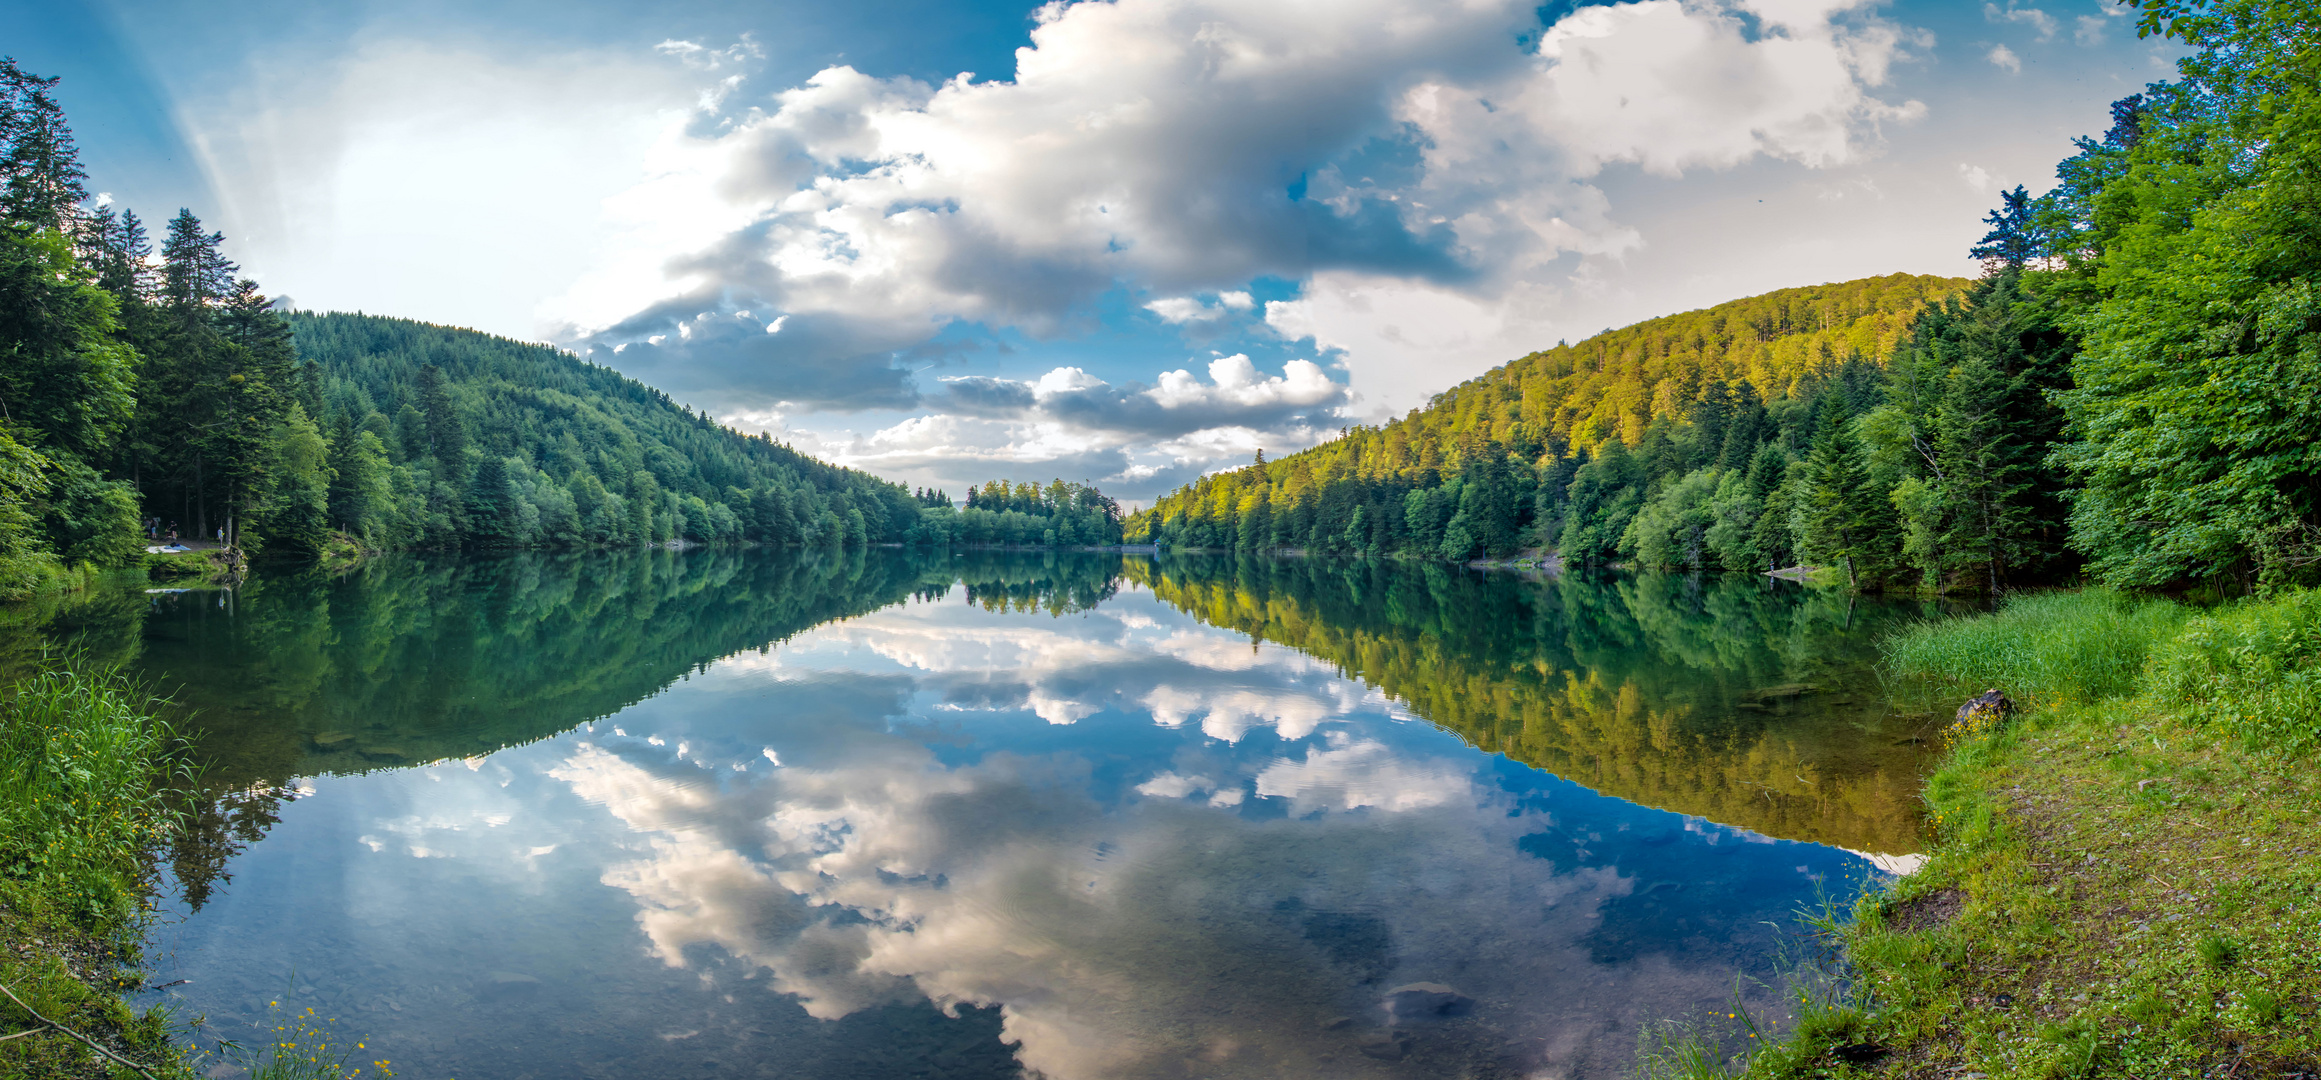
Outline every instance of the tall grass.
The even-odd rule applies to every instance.
[[[1967,693],[1995,686],[2028,705],[2056,705],[2136,698],[2193,723],[2211,726],[2262,745],[2297,751],[2321,745],[2321,590],[2299,590],[2243,600],[2204,612],[2162,600],[2093,589],[2028,595],[2011,602],[1993,616],[1919,624],[1891,638],[1883,646],[1887,671]]]
[[[140,910],[146,852],[169,825],[162,784],[177,761],[178,738],[166,723],[151,714],[152,699],[117,672],[49,668],[0,690],[0,877],[27,887],[15,891],[34,897],[90,930],[119,925]]]
[[[2134,695],[2140,691],[2148,658],[2180,631],[2193,612],[2172,602],[2099,589],[2028,594],[2011,599],[1994,615],[1921,624],[1900,633],[1883,643],[1884,665],[1894,675],[1923,680],[1970,693],[1996,687],[2026,705],[2085,703]]]

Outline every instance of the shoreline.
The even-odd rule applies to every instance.
[[[2016,683],[2027,707],[2009,717],[1959,721],[1945,734],[1952,751],[1923,785],[1933,836],[1923,868],[1856,903],[1849,923],[1822,926],[1857,994],[1849,1007],[1811,1010],[1785,1038],[1700,1075],[1764,1077],[2321,1077],[2321,768],[2305,738],[2262,719],[2316,659],[2292,652],[2281,666],[2242,661],[2310,639],[2315,593],[2292,593],[2199,613],[2160,601],[2091,595],[2024,605],[2052,610],[2017,619],[2008,610],[1916,632],[1917,658],[1949,650],[1930,674],[1957,686]],[[2221,657],[2200,681],[2169,678]]]

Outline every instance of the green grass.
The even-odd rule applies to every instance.
[[[2191,620],[2178,635],[2155,651],[2150,663],[2148,689],[2156,704],[2187,720],[2246,738],[2273,750],[2304,751],[2321,742],[2321,591],[2300,591],[2271,598],[2245,601]]]
[[[153,715],[153,702],[118,673],[51,668],[0,692],[0,878],[26,886],[87,931],[133,920],[143,904],[146,853],[169,827],[164,788],[181,742],[167,724]]]
[[[1974,693],[1996,686],[2024,705],[2081,703],[2134,694],[2141,685],[2147,659],[2156,647],[2175,636],[2193,612],[2166,600],[2139,598],[2108,590],[2024,594],[2011,599],[1994,616],[1923,623],[1892,638],[1883,646],[1885,667],[1896,675],[1924,680],[1950,690]]]
[[[171,553],[149,553],[144,556],[143,566],[150,579],[156,582],[206,580],[220,573],[222,569],[203,550]]]
[[[84,1045],[29,1014],[96,1039],[161,1077],[183,1073],[179,1053],[169,1042],[169,1017],[158,1012],[133,1013],[118,995],[140,981],[132,967],[149,908],[149,851],[171,825],[164,789],[178,763],[181,741],[153,712],[153,700],[115,672],[49,667],[0,690],[0,980],[23,1004],[0,1000],[0,1024],[37,1034],[0,1043],[0,1077],[129,1075],[98,1061]]]
[[[123,1078],[135,1073],[99,1058],[69,1032],[92,1038],[157,1080],[189,1080],[207,1056],[191,1053],[179,1020],[160,1009],[133,1012],[120,995],[143,984],[137,952],[150,918],[156,852],[178,823],[169,800],[171,786],[188,780],[185,742],[157,714],[164,705],[114,670],[52,664],[0,689],[0,981],[22,1004],[0,998],[0,1034],[32,1033],[0,1043],[0,1078]],[[258,1080],[347,1080],[366,1071],[391,1076],[384,1061],[350,1069],[346,1062],[365,1048],[332,1033],[329,1021],[277,1010],[278,1023],[267,1045],[251,1048],[222,1043],[219,1054]]]
[[[268,1003],[272,1022],[263,1045],[252,1047],[233,1042],[221,1042],[215,1056],[242,1070],[243,1080],[355,1080],[367,1071],[381,1079],[395,1076],[389,1060],[359,1061],[368,1055],[367,1043],[338,1034],[335,1019],[320,1017],[312,1007],[301,1010],[286,1007],[278,1000]],[[358,1062],[350,1068],[350,1059]]]
[[[2095,591],[2024,596],[1992,616],[1916,626],[1887,644],[1889,671],[1962,696],[1996,686],[2027,707],[2010,721],[1961,733],[1924,790],[1932,826],[1925,869],[1860,902],[1842,937],[1863,1013],[1857,1039],[1881,1052],[1848,1061],[1827,1038],[1804,1030],[1747,1063],[1750,1077],[1980,1075],[1999,1078],[2259,1076],[2321,1071],[2321,763],[2313,762],[2313,674],[2321,657],[2321,598],[2289,592],[2202,612],[2161,601]]]

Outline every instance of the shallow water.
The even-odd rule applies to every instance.
[[[1745,579],[1527,577],[1406,564],[1182,557],[727,553],[700,551],[384,561],[352,576],[267,579],[230,594],[153,595],[56,617],[44,630],[157,677],[193,710],[211,766],[200,831],[172,854],[180,901],[152,938],[155,983],[227,1038],[264,1026],[270,1001],[332,1019],[405,1077],[922,1076],[1618,1076],[1630,1067],[1639,1025],[1730,1001],[1737,977],[1768,974],[1779,924],[1821,895],[1849,896],[1914,845],[1919,719],[1889,709],[1866,665],[1876,633],[1920,612]],[[1403,994],[1401,1014],[1381,1007],[1396,988],[1423,981],[1456,991]]]

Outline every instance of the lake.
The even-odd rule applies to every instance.
[[[206,767],[192,828],[166,856],[172,907],[150,938],[155,1000],[207,1017],[207,1034],[255,1041],[273,1003],[327,1017],[407,1078],[646,1077],[1613,1077],[1627,1074],[1642,1024],[1766,997],[1781,933],[1802,907],[1849,899],[1914,853],[1928,716],[1895,709],[1870,667],[1879,634],[1933,611],[1746,577],[1544,576],[1400,562],[1180,555],[867,552],[817,555],[702,550],[387,559],[348,575],[266,575],[233,591],[113,594],[17,620],[0,664],[61,640],[152,679],[189,712]]]

